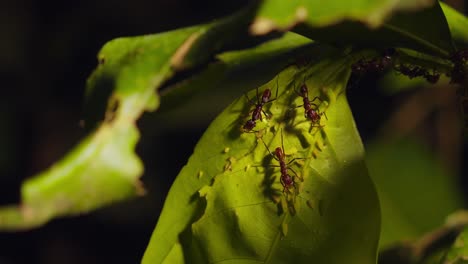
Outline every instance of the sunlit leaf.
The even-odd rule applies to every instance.
[[[269,262],[274,263],[375,263],[380,219],[377,197],[363,160],[364,151],[345,97],[344,89],[349,75],[349,58],[332,57],[314,63],[310,69],[304,70],[291,66],[258,90],[262,93],[268,86],[272,91],[273,98],[278,90],[277,100],[265,105],[265,112],[270,116],[257,121],[256,133],[245,133],[240,130],[248,119],[252,107],[243,96],[226,108],[210,126],[196,146],[194,153],[175,181],[169,193],[157,225],[143,259],[143,263],[210,263],[222,261],[229,263]],[[263,142],[267,145],[270,152],[283,144],[288,161],[298,158],[290,166],[299,176],[295,177],[298,195],[284,193],[279,179],[280,173],[277,167],[278,162],[272,158]],[[310,100],[319,95],[324,102],[314,101],[326,115],[322,116],[322,128],[312,127],[310,121],[305,119],[301,99],[295,92],[305,79],[308,86]],[[256,101],[256,90],[247,95]]]

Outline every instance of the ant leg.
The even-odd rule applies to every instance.
[[[325,116],[326,120],[328,120],[328,118],[325,112],[320,113]]]
[[[245,92],[244,95],[249,103],[252,105],[256,105],[247,95]]]
[[[325,101],[324,100],[317,96],[313,98],[314,99],[309,102],[314,102],[315,100],[319,100],[321,102]]]
[[[322,128],[326,126],[322,125],[318,124],[320,125],[311,125],[309,131],[309,133],[312,132],[313,128],[316,128],[314,127],[318,128]],[[318,132],[318,131],[319,130],[315,131]],[[314,134],[315,136],[315,133]]]
[[[312,103],[310,103],[311,107],[311,109],[318,110],[319,108],[320,107],[316,104]]]
[[[308,158],[294,158],[290,160],[286,165],[288,165],[292,163],[297,160],[305,160]]]
[[[299,178],[299,179],[302,183],[304,181],[302,177],[303,176],[300,176],[291,168],[288,169],[290,170],[294,173],[297,178]]]
[[[278,165],[274,165],[268,164],[270,165],[252,165],[249,167],[260,167],[264,168],[265,166],[268,167],[272,167],[276,168],[276,167],[280,168],[280,166]]]
[[[290,193],[289,189],[285,183],[284,182],[282,178],[280,178],[280,183],[282,184],[283,188],[283,193]]]
[[[296,94],[300,97],[301,97],[303,96],[299,93],[301,92],[297,92],[299,91],[296,89],[296,84],[294,81],[294,85],[293,89]]]
[[[283,180],[281,176],[280,179],[280,183],[282,184],[283,188],[283,192],[284,194],[286,189],[287,189],[286,185]]]
[[[277,76],[277,84],[275,96],[274,98],[269,100],[262,105],[264,105],[272,102],[276,100],[278,96],[279,85],[278,82],[279,76]],[[270,117],[263,109],[261,110],[263,114],[264,114],[267,119],[270,119]],[[262,118],[261,120],[263,121]]]
[[[302,97],[302,94],[296,90],[296,87],[294,83],[294,88],[293,89],[298,96],[301,97]],[[295,108],[299,108],[304,106],[304,104],[300,105],[295,107]]]
[[[284,148],[283,136],[283,132],[282,127],[280,131],[281,135],[281,142],[283,154],[286,156],[286,154]]]
[[[272,154],[267,145],[264,141],[263,138],[260,138],[266,148],[269,153],[275,160],[279,161],[276,156]]]
[[[265,118],[269,119],[269,115],[262,109],[261,111],[265,116]],[[263,121],[263,120],[260,114],[260,120]]]
[[[259,94],[258,87],[256,87],[256,93],[257,101],[257,105],[260,105],[260,99]]]
[[[264,103],[266,104],[276,100],[278,96],[279,84],[278,85],[279,74],[277,77],[277,84],[275,96],[274,98],[269,100],[266,102]]]

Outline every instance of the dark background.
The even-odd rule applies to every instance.
[[[230,13],[242,6],[247,1],[227,1],[205,0],[201,1],[179,0],[152,1],[148,0],[61,1],[55,0],[1,0],[0,8],[0,205],[19,203],[19,192],[21,181],[48,167],[61,157],[85,135],[78,123],[81,119],[85,81],[96,65],[96,55],[102,45],[112,38],[160,32],[209,21]],[[171,183],[191,153],[196,142],[211,119],[207,117],[204,122],[177,129],[166,128],[142,129],[142,139],[138,146],[138,152],[144,160],[145,172],[143,179],[149,192],[147,196],[99,210],[83,216],[54,220],[41,228],[25,232],[0,234],[0,264],[7,263],[138,263],[145,249]],[[350,90],[350,99],[359,129],[365,142],[376,134],[377,129],[400,98],[385,96],[374,89],[376,78],[365,78],[362,82],[364,88]],[[463,11],[463,1],[450,1],[454,6]],[[375,98],[371,106],[365,96]]]

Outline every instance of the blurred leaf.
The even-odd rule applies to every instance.
[[[390,0],[382,1],[363,1],[359,3],[355,1],[337,1],[297,0],[291,1],[269,0],[262,3],[256,19],[251,27],[251,31],[257,34],[262,34],[275,30],[285,31],[295,27],[297,32],[316,40],[324,41],[347,46],[350,45],[381,48],[392,47],[406,47],[446,57],[454,50],[448,26],[441,8],[436,1],[394,1]],[[426,25],[432,25],[429,31]]]
[[[441,6],[448,23],[452,37],[458,48],[463,49],[468,48],[468,19],[464,14],[460,13],[444,3],[440,1],[440,6]]]
[[[460,243],[460,239],[456,242],[457,237],[460,237],[460,233],[465,229],[468,223],[468,215],[466,211],[458,211],[448,216],[445,224],[436,229],[432,230],[416,240],[400,242],[391,247],[387,248],[379,254],[379,264],[392,264],[396,263],[401,264],[436,264],[457,263],[459,262],[441,261],[445,258],[450,259],[459,259],[461,251],[463,251],[463,243]]]
[[[208,62],[215,54],[225,50],[229,47],[233,48],[236,44],[241,46],[251,44],[260,43],[267,39],[256,39],[250,35],[248,30],[251,23],[255,16],[260,0],[253,0],[243,9],[231,15],[217,21],[211,24],[207,27],[201,27],[199,31],[191,35],[184,44],[179,49],[171,61],[171,66],[177,70],[186,70]]]
[[[367,162],[370,174],[376,184],[382,208],[382,231],[380,245],[383,249],[400,241],[413,239],[439,226],[443,223],[446,216],[462,206],[462,201],[453,176],[446,172],[441,165],[428,151],[411,141],[391,142],[393,144],[375,143],[367,149]]]
[[[357,132],[344,92],[349,73],[350,57],[334,56],[329,59],[315,62],[311,68],[301,70],[292,65],[268,83],[258,89],[262,92],[268,87],[275,94],[275,89],[279,89],[277,100],[265,106],[264,110],[272,116],[257,123],[258,133],[241,133],[241,127],[248,120],[251,106],[244,97],[238,99],[216,118],[202,137],[188,163],[182,170],[172,186],[142,262],[147,263],[212,263],[222,261],[232,263],[268,262],[273,263],[375,263],[380,219],[377,197],[363,161],[363,147]],[[306,158],[291,163],[291,167],[305,179],[302,183],[298,177],[294,177],[299,191],[298,196],[282,193],[278,169],[270,166],[277,165],[261,142],[265,141],[271,151],[280,145],[283,137],[287,160]],[[304,118],[303,109],[293,107],[302,104],[302,99],[292,90],[302,83],[306,75],[311,100],[314,96],[320,96],[327,101],[320,105],[320,111],[325,111],[329,120],[322,119],[323,129],[314,128],[310,134],[311,124]],[[255,99],[256,90],[249,92],[249,97]]]
[[[466,226],[468,218],[468,215],[466,211],[462,212],[458,212],[450,218],[462,218],[461,222],[464,222],[464,227],[458,235],[456,239],[451,246],[447,251],[443,259],[439,264],[468,264],[468,227]]]
[[[85,139],[66,156],[49,169],[26,181],[21,188],[21,205],[4,207],[0,209],[0,230],[9,230],[27,229],[41,225],[54,217],[66,215],[74,215],[94,209],[138,194],[142,194],[143,190],[138,179],[143,169],[140,161],[133,151],[139,135],[137,130],[132,123],[127,122],[123,119],[119,119],[111,124],[106,124],[102,126],[94,133]]]
[[[62,159],[49,169],[26,181],[21,188],[21,204],[0,209],[0,229],[11,230],[30,228],[43,224],[53,217],[78,214],[92,210],[116,201],[122,200],[143,192],[138,179],[144,169],[141,162],[133,151],[140,135],[134,123],[144,110],[153,110],[160,104],[154,92],[157,87],[172,74],[168,63],[176,50],[198,27],[194,27],[165,33],[148,36],[116,39],[106,44],[99,53],[100,64],[88,80],[87,86],[88,96],[97,96],[98,101],[104,99],[95,93],[110,94],[108,108],[105,114],[105,120],[88,136]]]

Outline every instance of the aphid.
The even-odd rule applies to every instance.
[[[367,73],[376,73],[381,72],[385,70],[390,67],[393,63],[393,57],[395,56],[396,50],[394,49],[386,49],[380,57],[369,60],[360,59],[355,63],[351,66],[352,73],[356,75],[363,75]]]
[[[440,76],[440,74],[435,72],[432,74],[429,73],[429,71],[419,66],[416,66],[410,67],[403,64],[399,64],[401,65],[395,66],[395,69],[404,75],[405,75],[411,79],[417,77],[424,77],[427,81],[431,83],[435,83],[439,80]]]
[[[379,72],[383,70],[383,65],[381,64],[379,59],[375,59],[369,60],[360,59],[359,61],[352,65],[352,72],[355,74],[362,75],[368,73],[375,73]]]
[[[267,149],[267,150],[273,157],[273,158],[279,162],[279,166],[277,165],[272,165],[270,166],[276,167],[280,167],[281,177],[280,176],[280,181],[283,187],[283,193],[288,192],[286,193],[290,193],[290,189],[296,188],[296,184],[293,176],[292,176],[288,173],[288,169],[295,174],[294,175],[294,176],[302,180],[302,179],[289,165],[293,162],[299,158],[295,158],[286,163],[286,155],[284,149],[283,137],[282,130],[281,131],[281,147],[277,147],[274,152],[275,153],[271,153],[268,147],[264,141],[262,139],[262,141]]]
[[[245,96],[250,103],[255,107],[252,112],[251,119],[250,119],[244,124],[243,128],[244,132],[248,132],[255,128],[257,119],[258,120],[263,120],[262,117],[262,112],[268,119],[268,115],[264,112],[263,107],[265,104],[270,103],[276,100],[278,92],[278,88],[277,86],[276,95],[274,99],[270,99],[271,95],[271,90],[267,88],[263,92],[261,97],[259,97],[258,88],[257,89],[257,102],[255,103],[250,100],[246,94],[245,95]]]
[[[313,100],[309,100],[308,93],[308,88],[305,83],[300,87],[299,93],[298,91],[299,96],[301,96],[303,100],[303,105],[305,112],[304,114],[306,118],[307,118],[312,121],[313,127],[323,127],[320,124],[321,116],[323,115],[327,118],[325,113],[324,112],[320,112],[318,108],[318,105],[313,103],[313,102],[317,100],[324,101],[318,97],[314,97],[314,99]]]
[[[429,82],[435,84],[433,83],[437,83],[440,77],[440,74],[439,73],[435,73],[431,74],[427,73],[424,76],[424,78]]]

